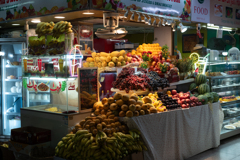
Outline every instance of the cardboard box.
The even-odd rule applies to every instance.
[[[14,152],[21,153],[26,155],[30,155],[31,151],[36,147],[41,148],[45,148],[50,147],[50,144],[52,143],[48,142],[37,144],[32,145],[28,144],[21,143],[12,141],[10,141],[8,142],[9,146],[9,150],[13,151]]]
[[[14,129],[11,130],[11,141],[20,142],[20,143],[29,144],[37,144],[51,141],[51,130],[39,128],[28,126],[30,127],[25,127]]]

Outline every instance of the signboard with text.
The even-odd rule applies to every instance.
[[[3,21],[13,20],[18,19],[26,18],[36,16],[46,15],[48,14],[57,13],[74,10],[82,9],[86,8],[88,4],[88,0],[48,0],[50,1],[44,0],[0,0],[0,22]],[[48,3],[43,3],[46,2]]]
[[[193,0],[192,3],[191,8],[192,12],[192,16],[191,21],[198,22],[209,23],[210,21],[210,0]]]
[[[238,28],[240,27],[240,0],[211,0],[210,5],[211,9],[210,14],[210,23],[221,26],[229,27]]]
[[[92,0],[93,7],[97,9],[113,10],[126,9],[139,11],[162,15],[170,16],[175,17],[179,17],[183,19],[183,21],[191,21],[191,0],[108,0],[104,1],[98,0]]]

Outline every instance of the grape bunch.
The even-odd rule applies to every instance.
[[[114,88],[118,88],[120,90],[125,90],[128,94],[129,92],[129,90],[144,90],[144,92],[147,88],[151,90],[151,86],[149,85],[150,79],[144,74],[134,75],[134,70],[135,69],[126,67],[127,68],[123,68],[123,69],[119,74],[115,82],[113,82],[113,86]]]
[[[150,80],[149,84],[151,87],[153,91],[157,91],[159,86],[160,87],[163,89],[170,86],[168,80],[165,78],[161,78],[158,74],[157,72],[153,71],[150,72],[146,74]]]

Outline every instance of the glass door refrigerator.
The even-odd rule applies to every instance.
[[[11,134],[11,129],[22,127],[21,126],[20,108],[22,108],[22,76],[21,61],[21,57],[24,51],[22,50],[27,47],[26,46],[26,39],[24,38],[0,38],[0,44],[1,48],[0,52],[1,58],[1,135],[2,135],[6,136]]]

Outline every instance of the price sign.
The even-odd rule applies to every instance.
[[[80,102],[79,103],[80,111],[88,111],[93,108],[94,103],[98,101],[98,88],[99,90],[98,83],[98,72],[97,67],[92,67],[94,68],[78,68],[78,86],[79,98]]]

